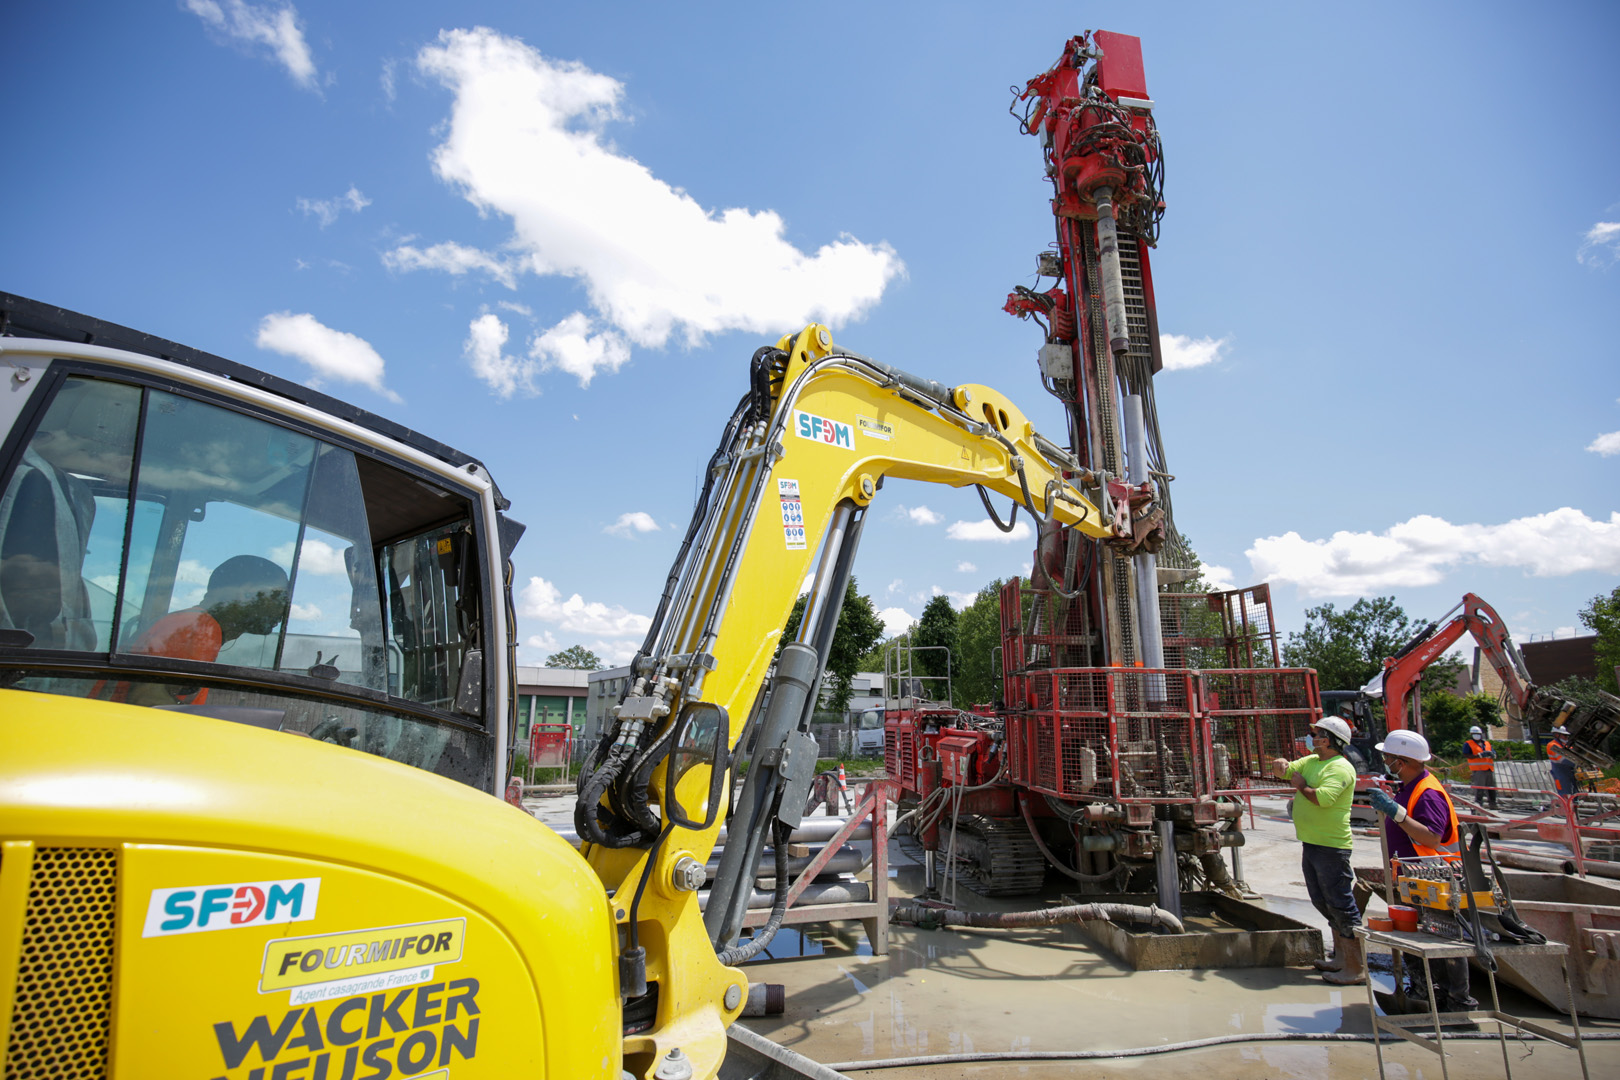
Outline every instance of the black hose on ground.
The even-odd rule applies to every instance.
[[[1116,1050],[1042,1051],[1012,1051],[942,1054],[831,1063],[824,1066],[839,1073],[900,1068],[911,1068],[953,1064],[1053,1061],[1107,1060],[1149,1056],[1218,1046],[1262,1042],[1351,1043],[1399,1043],[1402,1038],[1393,1034],[1321,1032],[1270,1032],[1227,1035],[1160,1045]],[[1498,1040],[1498,1034],[1489,1031],[1447,1033],[1446,1040]],[[1620,1032],[1587,1032],[1583,1024],[1582,1041],[1620,1041]]]
[[[1103,921],[1152,925],[1176,934],[1185,933],[1183,922],[1172,913],[1156,907],[1113,903],[1093,903],[1051,907],[1018,912],[971,912],[927,906],[923,904],[896,900],[890,904],[890,921],[914,924],[925,929],[935,929],[947,926],[1006,929],[1041,927],[1090,921]]]

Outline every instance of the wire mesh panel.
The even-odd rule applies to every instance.
[[[1065,799],[1154,800],[1190,800],[1209,793],[1209,758],[1196,703],[1194,672],[1109,668],[1105,669],[1061,669],[1026,672],[1024,708],[1006,717],[1009,778],[1015,783]]]
[[[1275,758],[1294,759],[1297,744],[1321,715],[1316,673],[1311,669],[1268,669],[1198,671],[1199,704],[1209,723],[1215,787],[1218,792],[1237,793],[1278,790],[1286,783],[1269,776],[1269,763]]]
[[[1273,622],[1268,586],[1264,584],[1243,589],[1209,593],[1163,593],[1158,596],[1166,666],[1172,668],[1227,669],[1273,667],[1280,665],[1277,635]]]

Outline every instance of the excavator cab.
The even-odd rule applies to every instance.
[[[114,350],[80,343],[118,339],[103,324],[7,296],[0,465],[0,684],[12,689],[151,707],[301,734],[374,754],[495,791],[501,744],[486,642],[503,582],[490,563],[496,513],[477,488],[455,482],[465,467],[442,462],[433,470],[365,430],[306,407],[320,396],[259,375],[276,396],[308,398],[302,410],[245,389],[232,364],[178,347]],[[178,378],[170,358],[183,351],[191,378]]]

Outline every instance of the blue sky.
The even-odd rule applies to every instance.
[[[530,529],[517,555],[525,662],[577,641],[616,661],[633,651],[689,512],[699,472],[739,394],[752,350],[816,317],[846,346],[947,383],[984,382],[1005,391],[1054,437],[1064,424],[1037,377],[1038,330],[999,311],[1054,234],[1038,149],[1008,115],[1009,89],[1050,66],[1069,34],[1098,27],[1139,35],[1166,150],[1168,209],[1153,266],[1161,324],[1188,366],[1159,375],[1157,392],[1180,529],[1237,585],[1270,579],[1282,629],[1298,629],[1310,604],[1392,594],[1414,616],[1437,617],[1470,590],[1495,603],[1520,641],[1574,628],[1579,607],[1620,580],[1620,231],[1620,9],[1609,3],[1059,6],[1012,15],[988,5],[816,5],[332,4],[186,0],[179,2],[27,5],[11,12],[0,88],[11,103],[0,288],[113,320],[309,382],[483,457]],[[942,591],[963,601],[993,577],[1025,573],[1030,543],[971,539],[983,514],[973,494],[894,482],[884,490],[856,574],[894,626]]]

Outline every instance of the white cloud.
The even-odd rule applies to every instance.
[[[408,271],[423,269],[439,270],[455,277],[474,271],[482,272],[509,289],[516,289],[516,273],[521,269],[518,260],[501,258],[479,249],[452,242],[443,242],[423,249],[406,243],[382,254],[382,261],[389,270]]]
[[[935,584],[931,589],[931,596],[946,596],[957,611],[963,610],[972,604],[976,598],[976,593],[946,590]]]
[[[290,618],[295,621],[318,622],[324,618],[319,606],[294,602],[290,606]]]
[[[974,563],[967,561],[959,561],[956,566],[956,571],[963,573],[972,573],[977,571],[977,567]]]
[[[1583,238],[1583,242],[1577,253],[1577,260],[1584,265],[1602,268],[1610,266],[1620,260],[1620,222],[1599,222],[1590,228]]]
[[[1209,337],[1195,338],[1174,334],[1162,334],[1160,340],[1164,370],[1184,370],[1204,366],[1219,360],[1230,341],[1227,337],[1216,339]]]
[[[623,338],[600,335],[604,358],[589,365],[554,340],[541,348],[551,362],[587,380],[597,369],[615,367],[613,341],[657,349],[674,334],[692,346],[711,334],[738,329],[772,335],[815,319],[837,325],[864,315],[905,267],[892,248],[844,236],[807,254],[785,238],[786,223],[772,210],[710,209],[615,148],[606,133],[608,123],[620,120],[624,85],[577,62],[550,60],[515,38],[480,29],[447,31],[417,55],[418,67],[455,94],[443,141],[433,154],[436,173],[482,211],[503,215],[513,223],[512,246],[529,272],[575,278],[588,296],[593,319]]]
[[[1200,568],[1203,577],[1213,591],[1227,591],[1237,588],[1232,570],[1224,566],[1205,563]]]
[[[486,312],[470,322],[468,336],[464,343],[464,354],[475,374],[502,398],[508,398],[519,391],[531,396],[537,392],[532,382],[537,366],[534,361],[505,354],[504,348],[509,336],[508,326],[495,315]]]
[[[240,42],[267,46],[295,82],[307,89],[318,90],[317,74],[311,53],[300,26],[296,9],[290,4],[279,7],[249,4],[241,0],[183,0],[183,6],[201,19],[213,31]]]
[[[360,192],[357,187],[351,185],[345,194],[322,200],[313,200],[301,197],[297,201],[297,207],[307,215],[317,216],[321,229],[331,225],[344,210],[357,213],[371,204],[371,200]]]
[[[1021,520],[1015,523],[1010,531],[1004,533],[991,521],[987,519],[972,521],[956,521],[947,528],[947,535],[950,539],[968,541],[989,541],[1003,543],[1028,540],[1032,534],[1029,525]]]
[[[1590,444],[1585,448],[1590,452],[1598,453],[1603,456],[1612,456],[1620,453],[1620,431],[1600,435]]]
[[[882,608],[878,613],[878,617],[884,624],[886,636],[890,637],[905,632],[917,621],[916,617],[897,607]]]
[[[560,369],[576,376],[582,387],[587,387],[598,372],[615,373],[629,358],[629,345],[622,336],[611,331],[592,332],[593,322],[585,313],[575,312],[531,341],[530,356],[539,362],[542,370]]]
[[[1495,525],[1454,525],[1434,516],[1420,515],[1380,533],[1340,531],[1328,539],[1306,541],[1296,532],[1257,539],[1246,553],[1256,574],[1263,580],[1294,583],[1310,596],[1362,595],[1382,589],[1433,585],[1455,566],[1470,564],[1521,568],[1534,577],[1550,577],[1590,571],[1620,573],[1620,512],[1612,512],[1608,521],[1595,520],[1580,511],[1568,507]]]
[[[560,651],[561,647],[557,638],[549,630],[538,635],[532,635],[526,639],[525,645],[540,650],[544,650],[547,654]]]
[[[188,558],[180,561],[176,568],[174,579],[177,583],[196,584],[206,584],[211,574],[211,568],[194,558]]]
[[[315,378],[310,385],[317,385],[321,378],[364,384],[393,402],[402,400],[384,385],[385,361],[368,342],[355,335],[327,327],[310,315],[282,312],[264,316],[255,339],[258,347],[296,358],[315,370]]]
[[[642,511],[622,513],[615,523],[604,528],[603,532],[629,537],[633,532],[640,533],[659,531],[660,527],[652,516]]]
[[[904,583],[902,579],[897,578],[891,581],[886,588],[886,594],[891,596],[901,591]]]
[[[308,574],[348,576],[342,551],[323,541],[305,538],[298,570],[300,576]],[[280,566],[291,567],[294,543],[289,541],[270,550],[269,558]]]
[[[905,514],[913,523],[921,525],[937,525],[943,522],[943,516],[925,506],[909,507],[901,506],[896,507],[899,511]]]
[[[552,624],[566,635],[596,635],[610,637],[644,635],[651,622],[648,616],[636,614],[621,606],[585,601],[577,592],[565,600],[555,585],[543,578],[536,576],[522,589],[519,610],[520,615]]]

